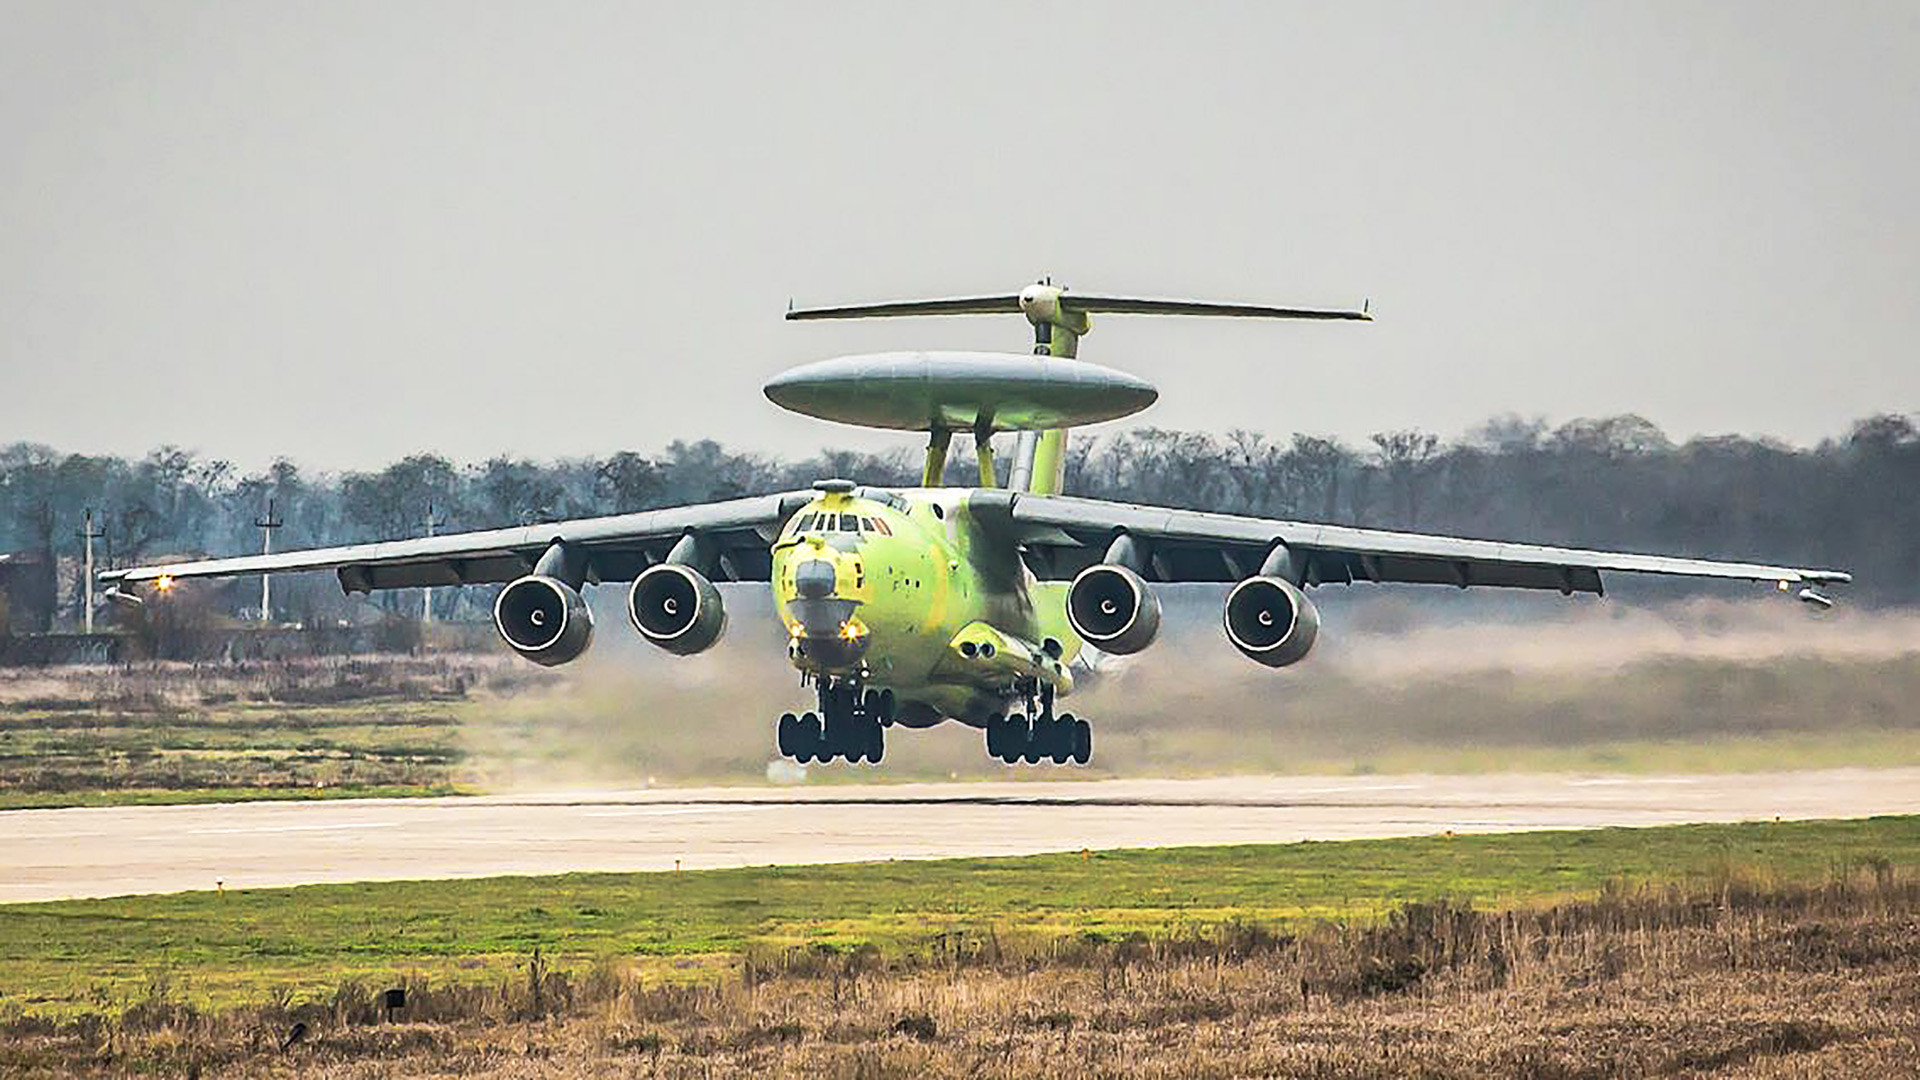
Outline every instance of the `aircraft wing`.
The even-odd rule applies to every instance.
[[[1133,505],[1073,497],[1015,494],[1008,513],[1038,575],[1062,580],[1103,559],[1109,543],[1122,532],[1132,537],[1145,557],[1144,577],[1167,582],[1233,582],[1255,574],[1277,544],[1284,544],[1306,585],[1363,581],[1550,589],[1603,594],[1602,571],[1759,581],[1788,586],[1848,582],[1852,576],[1842,571],[1543,546],[1245,517]]]
[[[790,492],[658,510],[413,539],[143,567],[104,573],[101,580],[114,584],[178,579],[334,570],[346,591],[507,582],[531,572],[543,553],[557,539],[586,553],[586,581],[629,581],[648,566],[662,561],[683,536],[693,533],[709,552],[716,581],[767,581],[770,575],[770,546],[788,517],[815,496],[810,492]]]

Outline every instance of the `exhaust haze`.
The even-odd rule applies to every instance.
[[[1271,772],[1708,771],[1920,762],[1920,613],[1841,610],[1815,617],[1789,601],[1692,601],[1649,607],[1527,598],[1518,604],[1448,603],[1439,593],[1346,597],[1315,591],[1326,618],[1318,648],[1305,662],[1279,672],[1262,668],[1236,654],[1218,629],[1218,590],[1178,586],[1165,591],[1166,627],[1157,645],[1116,665],[1061,705],[1094,721],[1095,754],[1092,768],[1004,767],[985,758],[981,732],[949,722],[927,731],[892,731],[881,769],[812,765],[806,780],[1185,775]],[[602,629],[589,655],[537,689],[474,705],[467,715],[467,737],[486,785],[542,791],[559,786],[616,787],[791,776],[786,762],[771,770],[773,722],[780,712],[804,710],[811,698],[777,659],[781,644],[758,590],[728,589],[730,631],[714,651],[686,659],[670,657],[633,639],[605,588],[595,598]]]

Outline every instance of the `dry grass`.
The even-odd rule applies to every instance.
[[[513,692],[538,680],[538,674],[502,655],[439,654],[195,664],[169,663],[40,669],[0,668],[0,806],[353,793],[406,794],[451,793],[464,777],[459,711],[471,698]]]
[[[1292,934],[1239,924],[1175,937],[1018,943],[976,934],[969,945],[907,960],[807,949],[750,957],[716,981],[686,982],[611,963],[569,976],[532,957],[513,977],[491,986],[410,984],[407,1010],[386,1023],[374,987],[345,986],[324,1001],[277,1000],[213,1016],[192,1009],[162,983],[135,1001],[68,1022],[16,1019],[0,1030],[0,1073],[11,1076],[290,1076],[702,1077],[740,1075],[855,1077],[1512,1077],[1516,1078],[1908,1076],[1920,1071],[1920,879],[1883,863],[1836,872],[1818,886],[1781,886],[1734,873],[1703,887],[1613,888],[1596,899],[1541,909],[1485,912],[1447,903],[1408,906],[1382,925],[1316,925]],[[305,1037],[285,1046],[296,1023]]]

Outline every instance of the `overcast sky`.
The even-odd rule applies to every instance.
[[[1101,318],[1081,355],[1154,380],[1162,398],[1140,421],[1176,428],[1330,432],[1356,442],[1385,427],[1459,432],[1498,412],[1572,417],[1638,411],[1678,435],[1743,431],[1810,443],[1871,412],[1920,408],[1920,4],[946,4],[0,3],[0,438],[135,455],[167,441],[255,467],[280,454],[323,467],[364,467],[427,448],[461,459],[601,453],[705,436],[776,454],[912,443],[779,413],[758,390],[783,367],[840,353],[926,346],[1026,351],[1031,333],[1018,317],[785,324],[785,305],[1012,290],[1043,273],[1085,290],[1335,306],[1373,299],[1374,325]]]

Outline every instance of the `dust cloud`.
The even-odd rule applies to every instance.
[[[986,758],[979,731],[957,725],[891,733],[884,765],[788,767],[772,747],[776,717],[811,700],[785,661],[769,601],[759,589],[727,589],[730,629],[720,645],[701,657],[677,658],[643,644],[626,624],[613,589],[597,590],[598,635],[587,657],[519,690],[482,699],[468,710],[465,735],[477,783],[498,790],[607,789],[699,783],[1177,775],[1271,772],[1687,771],[1920,761],[1920,612],[1846,609],[1817,614],[1788,598],[1690,599],[1641,604],[1585,597],[1481,596],[1440,591],[1316,592],[1325,619],[1316,653],[1296,667],[1272,672],[1237,655],[1218,629],[1219,588],[1165,589],[1166,627],[1157,645],[1134,657],[1112,659],[1062,706],[1094,721],[1095,759],[1092,768],[1008,767]]]

